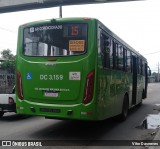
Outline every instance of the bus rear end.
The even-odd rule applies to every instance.
[[[96,119],[95,100],[96,95],[94,92],[96,85],[96,53],[94,48],[96,44],[96,37],[95,39],[96,29],[91,31],[90,26],[95,27],[95,20],[76,19],[72,20],[62,19],[57,20],[53,19],[45,22],[32,23],[24,26],[20,26],[19,31],[17,55],[17,62],[16,66],[17,74],[17,95],[16,100],[17,108],[17,112],[21,114],[36,115],[44,116],[49,118],[76,119],[81,119],[92,120]]]

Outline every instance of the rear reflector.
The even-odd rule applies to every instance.
[[[17,81],[18,95],[19,99],[23,100],[24,97],[23,96],[22,81],[22,80],[20,72],[17,72]]]
[[[81,115],[93,115],[93,112],[81,112]]]
[[[94,71],[91,71],[87,76],[85,88],[84,92],[84,96],[83,103],[85,104],[89,103],[92,99],[94,90]]]

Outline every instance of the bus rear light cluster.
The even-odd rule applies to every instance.
[[[87,76],[85,88],[84,92],[84,96],[83,103],[86,104],[90,102],[91,102],[93,96],[94,88],[94,71],[91,71]]]
[[[18,95],[19,99],[23,100],[24,97],[23,96],[22,81],[22,80],[20,72],[17,72],[17,81]]]

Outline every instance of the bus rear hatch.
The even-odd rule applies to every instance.
[[[57,24],[51,23],[41,25],[31,26],[24,29],[23,48],[23,56],[26,58],[23,62],[24,67],[20,71],[26,75],[22,77],[22,85],[24,89],[24,98],[28,100],[37,102],[54,103],[54,101],[76,101],[79,97],[83,98],[83,94],[82,85],[84,89],[84,85],[86,84],[81,82],[85,82],[86,77],[83,77],[83,64],[84,60],[83,56],[86,52],[87,42],[87,24],[83,23],[60,23],[62,24],[56,23]]]

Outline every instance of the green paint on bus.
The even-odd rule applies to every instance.
[[[126,119],[128,110],[129,109],[134,106],[142,103],[142,99],[146,98],[147,94],[147,60],[100,22],[96,19],[92,18],[61,18],[29,23],[19,27],[16,70],[17,74],[16,95],[16,99],[17,113],[31,115],[37,115],[50,118],[61,119],[97,120],[101,120],[118,115],[120,115],[122,119]]]

